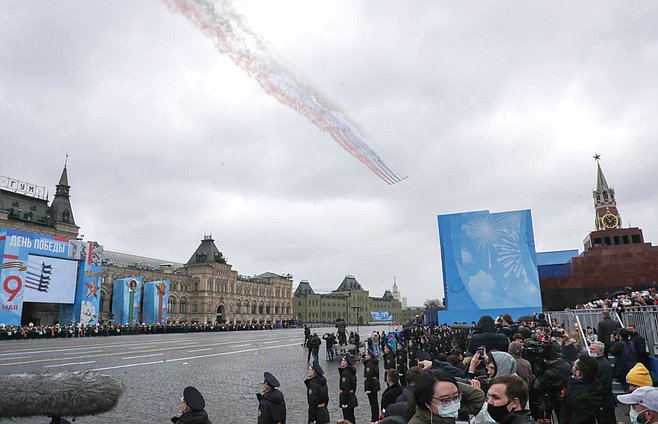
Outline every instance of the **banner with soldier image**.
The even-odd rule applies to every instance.
[[[144,291],[142,309],[142,323],[149,324],[162,324],[166,322],[168,305],[168,301],[170,285],[170,280],[163,280],[144,283]]]
[[[102,265],[103,247],[95,242],[85,242],[83,247],[77,242],[74,249],[73,249],[80,260],[80,264],[78,272],[78,283],[75,294],[75,299],[72,305],[60,304],[60,322],[68,324],[73,324],[78,323],[86,325],[93,325],[98,324],[102,280]]]
[[[139,324],[139,316],[141,296],[142,284],[143,277],[132,277],[114,280],[112,305],[113,323],[118,324]]]

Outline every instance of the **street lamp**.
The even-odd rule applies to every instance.
[[[352,306],[351,308],[355,311],[357,315],[356,317],[357,331],[356,329],[357,335],[359,332],[359,313],[363,308],[359,306]]]

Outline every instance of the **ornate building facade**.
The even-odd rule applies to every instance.
[[[186,264],[170,263],[155,259],[106,251],[103,267],[104,284],[101,289],[101,320],[112,321],[111,304],[113,283],[116,279],[137,276],[144,276],[144,282],[169,279],[171,282],[167,318],[168,322],[231,323],[277,323],[292,319],[292,276],[275,274],[270,272],[251,277],[238,274],[226,260],[215,244],[212,236],[205,236]]]
[[[211,236],[206,236],[187,263],[177,263],[105,250],[102,273],[104,282],[101,288],[100,311],[100,321],[111,322],[112,291],[114,279],[141,276],[145,282],[169,279],[171,283],[168,307],[168,320],[179,322],[275,323],[292,319],[292,276],[266,273],[250,277],[238,274],[226,261]],[[65,239],[77,239],[79,234],[79,227],[75,224],[70,198],[70,189],[66,164],[56,187],[53,201],[49,204],[48,191],[43,187],[0,175],[0,228],[8,228],[56,236]],[[25,323],[32,322],[37,325],[54,323],[59,317],[59,305],[44,303],[24,303],[22,318]]]
[[[293,302],[294,318],[305,323],[333,323],[339,318],[344,319],[348,325],[366,325],[372,323],[370,312],[388,311],[392,316],[392,321],[400,323],[407,322],[419,314],[419,308],[403,308],[400,301],[394,297],[390,290],[386,290],[382,297],[371,297],[353,275],[346,275],[337,289],[329,293],[318,294],[314,292],[308,281],[302,280],[295,291]]]

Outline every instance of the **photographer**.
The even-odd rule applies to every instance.
[[[558,346],[554,343],[550,343],[543,348],[542,356],[546,365],[546,369],[541,377],[535,380],[532,388],[540,398],[543,397],[547,398],[548,404],[553,412],[559,416],[563,401],[562,395],[562,391],[565,387],[571,375],[571,368],[569,364],[559,357]],[[535,411],[538,412],[548,412],[548,417],[550,417],[550,411]]]
[[[622,327],[618,332],[614,332],[610,337],[611,342],[613,343],[610,349],[610,354],[615,357],[614,366],[614,373],[615,377],[621,384],[624,391],[628,392],[629,387],[626,381],[626,376],[628,373],[635,365],[638,362],[634,344],[630,341],[628,331]]]

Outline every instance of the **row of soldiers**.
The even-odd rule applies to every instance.
[[[13,326],[0,325],[0,340],[44,339],[59,338],[96,337],[126,335],[151,334],[178,333],[205,332],[241,331],[275,329],[275,324],[191,324],[165,324],[149,325],[145,324],[137,325],[102,324],[92,325],[79,324],[75,325],[31,325]]]

